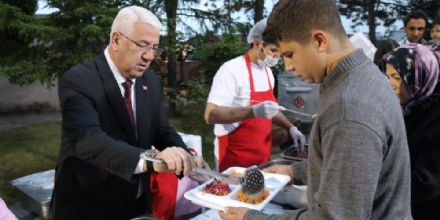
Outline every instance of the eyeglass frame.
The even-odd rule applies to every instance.
[[[156,47],[157,48],[148,45],[148,43],[145,45],[130,38],[124,34],[118,31],[118,33],[124,37],[128,40],[135,44],[139,50],[143,53],[145,53],[149,51],[153,50],[154,57],[155,56],[160,56],[164,51],[164,49]]]

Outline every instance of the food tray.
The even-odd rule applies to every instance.
[[[269,161],[257,167],[262,170],[266,168],[270,167],[274,165],[290,165],[294,163],[295,162],[291,160],[281,159],[276,159]]]
[[[39,219],[50,219],[49,213],[49,209],[54,183],[55,170],[52,169],[47,171],[35,173],[12,180],[11,184],[18,189],[21,193],[18,194],[21,201],[23,207],[30,212],[34,212],[39,215]]]
[[[302,157],[298,156],[297,157],[296,152],[299,148],[298,148],[294,145],[292,145],[292,146],[283,151],[280,155],[284,158],[287,159],[297,161],[302,161],[308,158],[306,157],[308,156]],[[305,150],[307,154],[308,152],[308,145],[307,143],[304,147],[304,151]]]
[[[189,200],[195,204],[205,207],[218,210],[224,210],[225,206],[229,206],[244,207],[257,210],[262,210],[283,187],[290,181],[290,177],[286,175],[270,173],[266,173],[262,172],[265,180],[265,189],[270,193],[261,203],[257,204],[252,204],[239,201],[237,197],[238,191],[240,189],[240,185],[236,185],[228,184],[232,192],[224,196],[219,196],[203,192],[204,187],[212,181],[211,180],[185,193],[184,197]],[[228,174],[235,173],[239,173],[243,174],[246,168],[238,167],[231,167],[222,173]]]

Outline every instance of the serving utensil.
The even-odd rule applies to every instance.
[[[317,115],[318,114],[313,114],[313,115],[301,112],[286,108],[286,107],[279,105],[279,110],[281,111],[285,111],[289,112],[303,116],[313,119],[315,119]],[[254,100],[250,100],[250,104],[251,103],[257,104],[261,102],[262,101]]]
[[[285,111],[289,112],[303,116],[313,119],[315,119],[316,115],[317,114],[313,114],[313,115],[297,111],[290,109],[288,109],[282,106],[278,106],[280,107],[279,110],[281,111]]]
[[[244,195],[252,199],[259,198],[264,192],[264,177],[262,173],[255,165],[246,169],[242,177],[237,177],[226,174],[221,173],[211,170],[200,168],[195,168],[195,172],[213,177],[222,179],[222,178],[230,180],[236,182],[240,183],[242,187],[242,191]]]

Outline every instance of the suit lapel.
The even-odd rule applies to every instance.
[[[147,78],[145,75],[150,73],[145,72],[143,77],[136,78],[135,90],[136,96],[136,120],[138,139],[138,144],[143,147],[147,142],[146,138],[149,130],[147,126],[150,125],[151,117],[150,118],[151,111],[147,110],[151,102],[151,91],[149,91],[149,87]]]
[[[128,112],[124,104],[124,101],[120,90],[107,62],[103,53],[97,59],[98,66],[98,71],[103,81],[103,86],[106,94],[112,106],[115,111],[117,116],[128,136],[130,140],[130,143],[135,144],[136,142],[136,138],[135,131],[133,127],[130,122],[130,118],[129,117]]]

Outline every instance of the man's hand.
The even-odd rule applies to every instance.
[[[256,104],[258,105],[253,106],[252,111],[254,116],[259,118],[263,118],[270,119],[277,115],[278,114],[280,110],[280,106],[275,102],[271,101],[265,101],[263,102]]]
[[[291,165],[274,165],[264,169],[263,171],[266,172],[271,173],[275,173],[287,175],[293,178],[294,177],[294,173]]]
[[[173,146],[175,147],[169,147],[164,150],[156,155],[156,158],[162,159],[166,164],[168,166],[155,166],[155,171],[160,172],[175,172],[178,176],[183,170],[183,174],[186,175],[196,166],[196,162],[192,159],[190,154],[182,148]],[[158,169],[156,168],[159,167]]]
[[[204,159],[202,156],[194,156],[191,158],[195,161],[196,167],[204,168],[205,169],[210,169],[209,165],[208,164]]]
[[[193,171],[188,174],[188,177],[195,181],[199,183],[203,183],[211,179],[211,177],[201,174],[195,171]],[[203,158],[202,156],[193,156],[193,158],[197,167],[210,170],[210,168],[208,164]]]
[[[220,217],[225,220],[231,219],[232,220],[241,220],[245,217],[244,216],[249,209],[248,208],[240,207],[227,207],[226,206],[225,211],[220,211],[218,212]]]
[[[291,136],[294,141],[295,146],[297,147],[301,147],[301,149],[304,149],[304,146],[306,141],[305,137],[302,133],[302,132],[298,130],[296,126],[292,126],[289,130],[289,132]],[[298,145],[299,144],[301,145]]]

